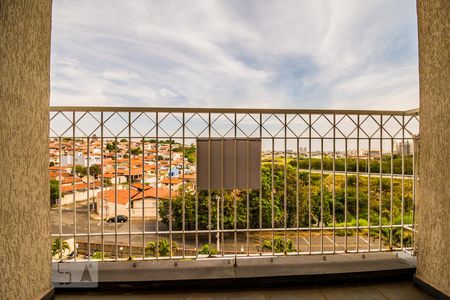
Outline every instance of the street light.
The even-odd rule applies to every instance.
[[[123,246],[122,246],[119,248],[120,252],[120,258],[122,259]]]

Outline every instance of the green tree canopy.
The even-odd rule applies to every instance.
[[[58,203],[59,195],[59,181],[57,180],[52,179],[51,181],[50,179],[50,200],[51,206],[52,206]]]
[[[114,142],[108,143],[106,145],[106,149],[111,152],[119,151],[121,149],[118,147],[118,143],[116,141],[112,141]]]
[[[132,155],[136,156],[141,154],[142,152],[141,148],[137,147],[136,148],[132,148],[130,151]]]

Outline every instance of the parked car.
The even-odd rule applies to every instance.
[[[122,223],[127,222],[128,219],[129,218],[123,215],[119,215],[116,217],[111,217],[108,219],[107,220],[108,223],[115,223],[113,222]]]

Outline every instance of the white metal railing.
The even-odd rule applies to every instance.
[[[50,107],[50,172],[52,195],[52,248],[54,260],[75,260],[176,259],[183,258],[276,255],[324,254],[402,250],[414,250],[414,214],[418,127],[419,123],[418,110],[400,111],[253,109],[71,107]],[[223,146],[226,141],[233,142],[255,140],[261,143],[258,188],[249,189],[247,174],[247,188],[197,188],[197,178],[202,174],[210,180],[217,172],[211,173],[213,139]],[[208,142],[208,173],[199,174],[197,168],[198,157],[196,145],[199,138]],[[232,174],[235,183],[239,175],[237,165]],[[221,167],[231,162],[222,154]],[[128,218],[122,223],[116,222],[119,215]],[[238,147],[234,147],[234,156],[238,156]],[[243,154],[249,156],[249,147]]]

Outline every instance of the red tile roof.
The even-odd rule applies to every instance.
[[[152,188],[151,186],[146,184],[144,185],[141,183],[136,183],[132,185],[133,188],[141,190],[146,189]]]
[[[170,178],[166,178],[160,181],[163,184],[169,184],[173,185],[182,183],[182,178],[174,178],[168,179]]]
[[[115,203],[116,195],[117,191],[117,203],[123,205],[127,205],[130,195],[132,201],[137,200],[141,200],[143,197],[142,191],[131,190],[131,193],[128,189],[119,190],[115,191],[115,190],[104,191],[103,194],[104,195],[103,199],[111,203]],[[153,187],[149,188],[144,191],[144,198],[156,198],[156,194],[158,190],[158,199],[169,199],[170,194],[168,189],[161,188],[157,189]],[[171,196],[176,198],[177,193],[172,191]],[[102,194],[98,192],[97,198],[101,199]]]
[[[163,199],[169,199],[171,195],[172,199],[173,198],[177,196],[177,192],[173,191],[172,191],[170,195],[169,189],[163,188],[159,188],[157,189],[153,187],[150,188],[145,190],[144,193],[144,198],[156,198],[158,195],[158,198]],[[134,196],[131,198],[134,200],[138,200],[143,198],[142,195],[142,191],[140,192],[136,192]]]
[[[112,190],[104,191],[103,194],[103,200],[108,202],[115,203],[116,201],[116,191],[117,193],[117,203],[123,205],[124,205],[128,204],[129,196],[129,191],[128,189],[126,190],[116,190],[118,191]],[[101,192],[97,194],[98,199],[102,199],[102,194]],[[132,193],[133,196],[133,190],[131,193]]]

